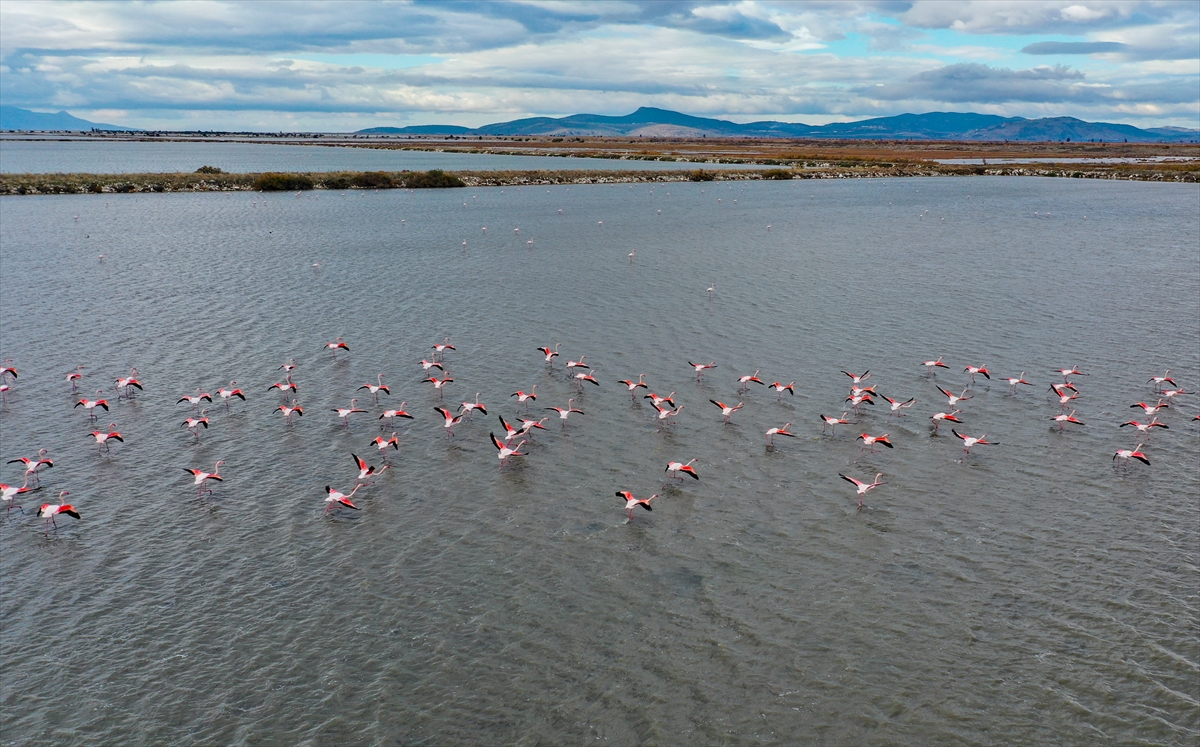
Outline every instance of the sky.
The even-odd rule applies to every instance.
[[[1200,127],[1200,3],[1193,0],[957,0],[793,2],[774,0],[710,1],[537,0],[336,2],[173,0],[166,2],[93,2],[4,0],[0,5],[0,101],[39,112],[65,110],[89,120],[150,129],[333,131],[433,123],[473,126],[525,117],[588,113],[622,115],[644,105],[742,122],[768,119],[819,124],[912,112],[967,111],[1022,117],[1067,116],[1142,126]]]

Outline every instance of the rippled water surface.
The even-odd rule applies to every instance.
[[[0,173],[164,173],[191,172],[204,165],[215,166],[232,173],[285,172],[314,172],[348,170],[483,170],[666,170],[699,168],[697,163],[541,156],[520,156],[370,148],[230,142],[127,142],[84,140],[71,141],[19,140],[0,138]],[[748,168],[744,165],[702,164],[704,169],[731,168]],[[437,147],[431,143],[419,147]]]
[[[0,354],[20,371],[0,415],[3,460],[48,449],[55,465],[21,501],[28,512],[65,490],[82,516],[46,533],[39,518],[13,510],[0,525],[2,739],[9,744],[580,744],[1196,744],[1198,727],[1197,556],[1200,539],[1200,397],[1181,395],[1145,448],[1152,465],[1113,466],[1113,452],[1144,440],[1118,426],[1166,368],[1184,389],[1200,390],[1200,193],[1195,186],[992,177],[980,178],[361,192],[20,197],[0,199]],[[573,398],[583,413],[540,433],[502,470],[487,435],[518,410],[510,393],[538,385],[535,413]],[[324,485],[350,490],[355,452],[378,466],[379,411],[403,400],[416,419],[402,423],[389,470],[353,498],[360,509],[324,513]],[[418,362],[449,335],[447,403],[479,398],[489,407],[446,437]],[[879,404],[827,437],[817,416],[841,414],[850,381],[842,371],[869,372],[880,394],[917,402],[898,423]],[[967,363],[989,367],[961,404],[962,432],[1000,442],[965,453],[947,427],[933,437],[928,416],[947,407],[935,384],[960,393]],[[64,374],[83,364],[82,394],[104,389],[123,442],[101,455]],[[179,396],[236,380],[248,401],[207,405],[212,423],[199,442],[180,425],[191,409]],[[1078,364],[1077,426],[1053,429],[1052,370]],[[658,431],[651,407],[615,382],[638,374],[684,407],[674,426]],[[286,426],[268,389],[293,356],[305,415]],[[734,378],[760,369],[764,381],[797,382],[794,397],[755,387],[739,396]],[[577,393],[562,364],[583,354],[602,384]],[[201,499],[182,468],[209,468],[221,458],[223,481]],[[695,458],[701,478],[663,487],[666,462]],[[660,496],[629,524],[616,489]],[[112,381],[136,364],[145,390],[118,402]],[[865,480],[884,473],[861,511],[842,473]],[[860,433],[888,433],[896,448],[860,457]],[[356,396],[367,411],[344,428],[331,410]],[[382,373],[392,392],[377,405],[358,387]],[[766,448],[764,431],[790,421],[795,435]],[[710,399],[746,403],[725,426]],[[1000,378],[1024,372],[1034,385],[1011,396]],[[549,369],[534,348],[559,341],[563,356]],[[941,355],[949,366],[930,381],[919,363]],[[335,358],[321,346],[340,335],[351,348]],[[687,361],[718,363],[698,383]],[[5,464],[3,481],[21,483],[21,464]]]

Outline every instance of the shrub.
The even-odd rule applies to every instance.
[[[261,173],[253,183],[253,188],[262,191],[312,190],[314,186],[313,181],[307,176],[300,174],[272,173]]]
[[[715,177],[711,172],[707,172],[702,169],[698,169],[689,173],[689,180],[697,182],[713,181]]]
[[[324,182],[325,188],[333,190],[342,190],[349,189],[351,185],[350,181],[344,177],[339,176],[328,179]]]
[[[784,169],[769,169],[762,172],[763,179],[782,180],[789,180],[793,178],[793,174],[790,170]]]
[[[221,168],[212,166],[204,165],[197,169],[195,173],[200,174],[219,174],[223,173]]]
[[[447,188],[466,187],[465,183],[455,175],[446,173],[438,169],[423,172],[412,172],[404,175],[403,186],[410,189],[425,188]]]
[[[395,186],[392,179],[386,172],[364,172],[354,176],[351,180],[354,186],[361,187],[389,188]]]

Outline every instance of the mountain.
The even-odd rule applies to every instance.
[[[89,130],[94,129],[116,131],[139,131],[135,129],[117,125],[97,123],[75,117],[64,111],[53,113],[41,113],[10,106],[0,106],[0,130]]]
[[[937,112],[909,114],[818,126],[774,121],[761,121],[742,124],[719,119],[704,118],[652,107],[643,107],[630,114],[622,116],[578,114],[560,118],[536,117],[491,124],[472,129],[449,125],[391,128],[381,127],[357,131],[362,134],[404,134],[566,137],[571,136],[726,137],[854,139],[889,139],[996,141],[1085,141],[1092,140],[1140,142],[1200,142],[1200,131],[1171,127],[1143,129],[1123,124],[1093,123],[1069,117],[1033,119],[973,113]]]

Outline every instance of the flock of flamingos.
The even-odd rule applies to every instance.
[[[517,402],[511,421],[497,413],[501,434],[489,433],[502,470],[512,458],[526,455],[520,449],[532,439],[536,430],[547,430],[546,421],[557,420],[565,430],[572,415],[585,415],[570,398],[565,407],[551,406],[540,409],[556,414],[536,418],[530,414],[537,397],[536,385],[528,392],[518,390],[509,397]],[[1155,428],[1168,429],[1157,414],[1187,392],[1178,386],[1168,371],[1149,380],[1156,403],[1139,402],[1129,406],[1143,413],[1120,425],[1137,430],[1140,441],[1134,448],[1116,450],[1112,460],[1121,468],[1128,468],[1129,459],[1151,464],[1143,448]],[[901,401],[885,396],[866,384],[872,374],[841,371],[851,379],[845,410],[839,415],[820,415],[823,433],[833,434],[838,425],[854,425],[861,407],[886,401],[889,411],[887,422],[904,416],[916,398]],[[352,500],[357,492],[390,467],[386,460],[387,449],[399,449],[399,436],[394,430],[389,437],[377,436],[370,443],[384,459],[379,468],[351,453],[356,472],[353,487],[344,491],[325,486],[326,515],[335,508],[360,509]],[[40,488],[40,472],[55,465],[43,448],[36,455],[7,460],[24,468],[23,482],[19,486],[0,483],[7,516],[13,508],[28,513],[17,501],[21,495]],[[1054,371],[1062,379],[1048,388],[1060,410],[1049,418],[1061,430],[1071,425],[1085,425],[1070,407],[1080,394],[1075,378],[1087,375],[1074,366]],[[651,401],[659,429],[670,428],[685,405],[675,403],[675,391],[663,396],[651,391],[642,374],[618,382],[632,397]],[[986,366],[966,366],[967,385],[958,393],[935,384],[948,405],[929,417],[934,434],[944,423],[963,424],[960,418],[977,376],[992,379]],[[289,426],[305,413],[296,396],[300,387],[292,379],[297,363],[292,359],[280,366],[285,378],[266,389],[285,397],[275,409]],[[455,349],[448,338],[432,347],[431,359],[419,361],[435,399],[441,403],[445,387],[455,381],[446,370],[445,355]],[[192,412],[181,424],[198,439],[210,421],[202,403],[214,403],[213,394],[199,390],[179,397],[177,404],[190,404]],[[456,409],[434,406],[447,438],[454,436],[453,429],[477,411],[487,417],[488,410],[477,394],[474,402],[462,402]],[[81,517],[79,510],[64,501],[70,491],[62,490],[56,503],[43,503],[35,513],[45,521],[45,531],[58,530],[58,516]],[[774,391],[777,399],[794,394],[796,383],[766,382],[755,372],[734,377],[739,397],[756,385]],[[583,356],[566,362],[566,373],[582,394],[584,386],[602,386]],[[201,497],[212,492],[209,483],[223,481],[219,471],[224,462],[217,461],[211,472],[199,468],[183,467]],[[669,462],[665,468],[666,480],[700,479],[695,459]],[[113,383],[118,400],[135,396],[143,387],[136,367]],[[113,441],[125,442],[115,424],[90,432],[100,454],[110,453]],[[894,448],[888,434],[863,432],[854,439],[862,442],[859,454],[879,452],[877,447]],[[641,499],[628,490],[617,490],[614,495],[621,500],[631,522],[636,506],[649,511],[657,493]],[[98,389],[96,398],[81,397],[73,407],[83,408],[94,422],[99,409],[108,412],[113,406]],[[0,396],[5,404],[19,377],[10,358],[0,370]],[[965,458],[974,447],[996,445],[985,434],[970,435],[951,426],[951,433],[961,440]],[[838,475],[854,486],[861,511],[865,494],[884,484],[881,472],[869,483],[844,474]],[[398,407],[384,409],[378,417],[381,429],[391,428],[397,418],[415,420],[402,401]],[[347,407],[332,408],[346,428],[352,416],[369,413],[352,397]],[[231,399],[247,399],[233,380],[215,393],[228,410]],[[729,423],[745,402],[730,404],[710,398],[709,402],[719,410],[723,423]],[[766,448],[774,448],[775,437],[794,437],[791,422],[765,431]],[[392,394],[380,373],[375,382],[361,385],[378,405],[379,395]],[[554,367],[561,343],[537,349],[548,367]],[[941,357],[921,363],[931,379],[948,366]],[[717,366],[716,362],[689,363],[698,382]],[[1034,386],[1022,374],[1004,378],[1012,395],[1022,386]],[[340,337],[323,345],[336,358],[339,351],[349,352],[349,345]],[[81,366],[65,375],[72,392],[77,391],[85,368]]]

